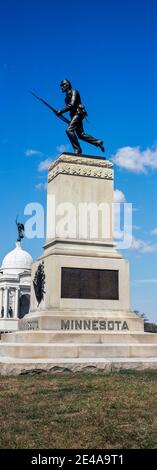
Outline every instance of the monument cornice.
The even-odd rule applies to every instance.
[[[48,181],[49,182],[55,178],[58,174],[62,174],[80,176],[96,178],[113,180],[114,175],[113,172],[113,163],[106,160],[104,158],[85,156],[82,155],[78,157],[73,154],[63,153],[58,159],[53,162],[49,168]]]

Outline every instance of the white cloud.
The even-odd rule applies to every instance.
[[[148,241],[149,242],[139,239],[137,239],[133,237],[132,242],[130,249],[130,250],[135,251],[137,251],[141,253],[152,253],[157,251],[157,244],[153,244]]]
[[[35,149],[27,149],[25,153],[26,156],[36,156],[34,155],[38,156],[42,156],[44,154],[40,151]]]
[[[117,189],[114,191],[114,195],[113,202],[116,203],[123,203],[123,204],[127,202],[126,199],[125,195],[121,190]],[[134,207],[132,203],[127,203],[125,206],[125,210],[129,212],[137,211],[138,209]],[[139,227],[135,226],[135,229],[139,229]],[[115,206],[115,211],[116,209],[116,204]]]
[[[157,235],[157,227],[155,228],[151,231],[151,235]]]
[[[63,153],[68,151],[69,147],[70,146],[66,144],[62,144],[56,147],[57,151],[58,153],[59,151],[59,154]]]
[[[116,240],[117,248],[120,249],[127,249],[130,247],[132,240],[132,204],[126,202],[126,198],[124,193],[121,190],[117,189],[114,192],[114,200],[113,198],[114,205],[113,209],[114,219],[113,227],[114,239]]]
[[[35,189],[40,190],[47,190],[47,182],[43,183],[39,183],[35,185]]]
[[[117,189],[114,191],[114,202],[117,203],[122,203],[126,202],[126,200],[125,196],[123,192]]]
[[[131,147],[127,146],[129,147],[123,147],[119,149],[118,150],[112,159],[114,163],[115,163],[120,167],[133,172],[138,173],[146,173],[150,169],[157,169],[157,147],[153,148],[147,148],[146,150],[142,151],[139,146],[135,147]]]
[[[43,171],[48,170],[49,167],[52,162],[52,160],[48,158],[45,160],[41,161],[39,165],[38,166],[38,170],[39,172]]]

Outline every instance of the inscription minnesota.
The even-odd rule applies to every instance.
[[[130,330],[126,321],[110,320],[107,321],[103,320],[77,320],[69,319],[67,320],[61,320],[61,330],[94,330],[119,331]]]

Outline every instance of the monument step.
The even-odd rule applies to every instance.
[[[46,343],[85,343],[121,343],[119,344],[127,343],[157,343],[157,334],[153,333],[147,333],[139,332],[135,331],[130,333],[126,332],[115,332],[91,331],[93,330],[87,331],[60,331],[47,331],[49,330],[42,331],[40,330],[32,331],[26,330],[28,331],[19,331],[11,333],[6,333],[2,335],[1,342],[10,343]]]
[[[95,358],[122,357],[124,358],[141,357],[157,357],[157,344],[147,343],[140,344],[128,343],[120,344],[115,342],[115,343],[102,344],[98,344],[74,343],[76,344],[68,343],[47,343],[49,344],[41,343],[33,343],[29,344],[23,343],[0,343],[0,357],[28,358],[34,359],[53,358],[72,358],[88,358],[86,357]]]
[[[60,308],[43,310],[39,310],[31,311],[31,313],[27,314],[21,321],[20,319],[21,322],[29,318],[29,321],[32,317],[37,316],[37,317],[44,316],[49,316],[54,317],[58,316],[63,317],[71,317],[69,318],[78,317],[88,317],[90,318],[94,316],[94,318],[101,318],[99,317],[105,318],[103,317],[109,318],[113,317],[113,316],[117,318],[121,317],[124,318],[134,318],[138,320],[143,321],[139,316],[132,311],[130,310],[126,310],[110,309],[98,308],[100,309],[92,308],[94,309],[88,308],[80,308],[82,309],[75,307],[77,308]]]
[[[157,358],[148,357],[142,356],[144,357],[124,358],[111,357],[105,358],[73,358],[72,360],[68,358],[64,359],[60,358],[56,359],[36,359],[38,360],[30,359],[14,359],[5,357],[1,358],[0,363],[0,374],[5,376],[6,375],[18,375],[22,374],[47,372],[55,374],[55,373],[68,372],[66,371],[77,372],[94,372],[98,370],[106,372],[118,370],[136,370],[157,369]]]

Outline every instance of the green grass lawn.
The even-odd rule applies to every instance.
[[[0,448],[76,448],[140,448],[157,448],[157,371],[153,371],[133,372],[132,371],[107,373],[62,373],[57,375],[45,374],[35,375],[31,374],[15,377],[0,377]]]

